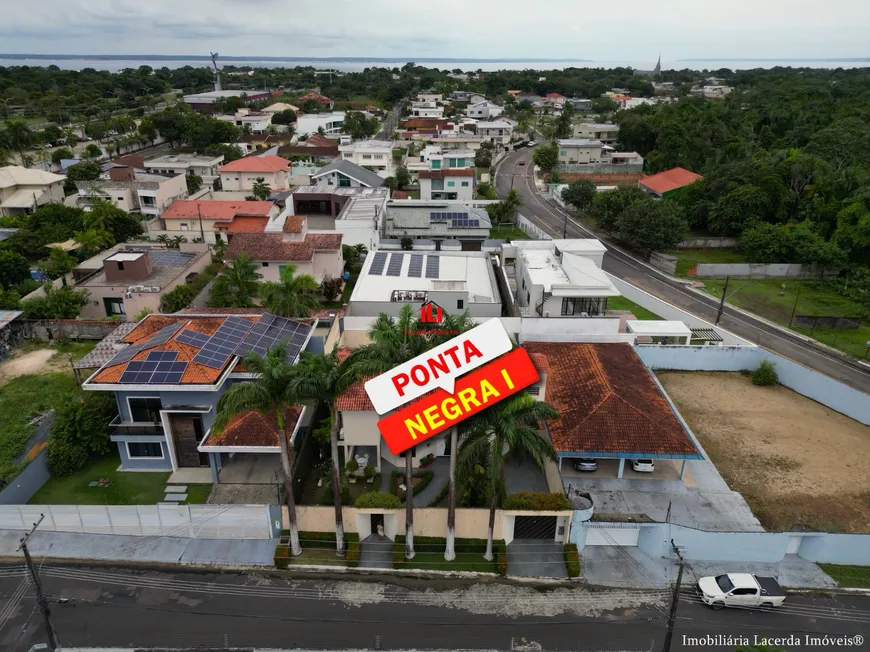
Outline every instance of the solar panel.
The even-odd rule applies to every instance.
[[[178,384],[189,363],[176,361],[174,357],[161,360],[131,361],[127,365],[126,370],[120,378],[120,383],[125,384]],[[176,352],[155,352],[163,354]]]
[[[261,319],[250,331],[236,348],[234,352],[237,355],[243,355],[249,351],[254,351],[260,355],[265,355],[267,350],[280,342],[285,342],[287,346],[288,360],[295,360],[312,329],[309,324],[269,314],[265,314]]]
[[[420,278],[422,275],[422,269],[424,256],[417,254],[412,254],[411,256],[408,273],[408,277]]]
[[[438,279],[440,270],[440,258],[437,256],[427,255],[425,277],[432,279]]]
[[[172,361],[176,360],[178,353],[174,351],[152,351],[147,356],[146,360],[151,361],[155,361],[168,360]]]
[[[372,264],[369,271],[370,275],[382,275],[383,273],[387,258],[387,254],[384,252],[376,252],[374,256]]]
[[[206,344],[194,358],[193,362],[220,369],[224,366],[237,347],[252,328],[252,322],[238,317],[228,317]]]
[[[181,331],[175,339],[179,342],[201,348],[206,345],[210,337],[210,336],[200,332],[192,330],[188,328]]]
[[[386,275],[395,277],[400,276],[405,254],[401,253],[393,253],[390,258],[389,265],[387,269]]]
[[[114,356],[106,366],[113,366],[130,360],[142,351],[155,346],[159,346],[163,344],[167,341],[184,325],[184,321],[180,321],[164,327],[147,340],[139,344],[129,346]]]

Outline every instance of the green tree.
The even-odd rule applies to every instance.
[[[487,168],[491,166],[492,161],[493,151],[490,143],[485,143],[475,152],[475,167],[481,168],[479,167]]]
[[[266,200],[272,193],[272,189],[265,181],[263,177],[257,177],[254,184],[253,183],[252,192],[253,196],[258,200]]]
[[[88,302],[89,293],[85,290],[77,291],[67,285],[56,289],[51,283],[47,283],[43,286],[44,296],[20,302],[26,319],[73,319],[77,318],[81,310]]]
[[[559,148],[556,143],[537,147],[533,151],[533,161],[541,170],[547,174],[554,172],[559,163]]]
[[[7,287],[13,286],[30,277],[30,269],[26,258],[15,251],[7,249],[0,249],[0,285]]]
[[[477,192],[478,198],[485,199],[494,200],[498,198],[496,191],[492,184],[485,182],[481,182],[478,186]]]
[[[570,104],[566,104],[563,109],[555,124],[555,134],[556,138],[570,138],[573,134],[573,125],[572,120],[574,112]]]
[[[653,252],[673,248],[683,239],[688,226],[681,208],[672,202],[648,200],[644,202],[634,202],[623,211],[616,223],[616,235],[620,239],[639,249],[647,261]]]
[[[299,317],[306,317],[320,306],[318,298],[319,285],[312,276],[305,274],[294,276],[296,265],[286,265],[280,270],[279,281],[269,281],[262,284],[259,292],[262,303],[272,314],[288,318]]]
[[[185,284],[177,285],[172,291],[166,293],[161,296],[160,305],[160,313],[175,313],[187,307],[191,302],[195,296],[193,288],[189,285]]]
[[[92,256],[99,252],[112,246],[115,242],[113,236],[109,231],[93,228],[74,233],[74,239],[77,245],[77,249],[86,257]]]
[[[20,155],[34,142],[34,135],[26,123],[16,120],[5,123],[5,139],[10,149],[17,151]]]
[[[634,186],[622,186],[617,189],[598,193],[594,197],[589,211],[596,221],[598,227],[610,234],[615,231],[618,218],[632,203],[650,201],[649,197],[645,192]]]
[[[580,211],[584,211],[589,208],[597,193],[596,186],[594,182],[587,180],[579,180],[570,184],[562,190],[562,198],[566,203],[570,204]]]
[[[62,278],[63,286],[67,284],[65,277],[77,266],[78,262],[76,258],[66,252],[63,248],[57,247],[51,247],[49,257],[40,261],[39,270],[45,275],[52,279]]]
[[[363,139],[368,138],[376,134],[378,130],[378,122],[376,118],[369,118],[364,113],[351,111],[346,113],[342,128],[343,132],[355,139]]]
[[[103,157],[103,150],[97,145],[91,143],[86,146],[83,152],[84,159],[97,159]]]
[[[407,168],[403,166],[396,168],[395,174],[395,178],[396,184],[397,189],[401,190],[411,183],[411,175]]]
[[[504,468],[506,460],[514,458],[531,463],[542,472],[547,459],[555,461],[557,457],[552,444],[540,425],[544,419],[556,420],[560,415],[550,403],[535,400],[530,394],[522,392],[495,404],[470,418],[464,430],[465,436],[457,458],[457,467],[460,477],[472,477],[481,467],[485,472],[488,482],[488,495],[490,506],[487,546],[484,559],[493,560],[492,545],[495,521],[495,513],[504,490]]]
[[[100,173],[100,167],[97,163],[89,162],[84,162],[71,165],[65,170],[66,180],[64,184],[64,191],[66,195],[74,194],[78,190],[74,181],[87,181],[98,180]]]
[[[187,174],[185,178],[188,192],[189,195],[193,195],[201,189],[203,181],[201,176],[191,172]]]
[[[142,234],[143,230],[141,223],[136,217],[124,211],[108,201],[99,199],[94,199],[91,205],[91,209],[83,214],[83,226],[85,230],[94,229],[100,231],[108,231],[115,242],[125,242]]]
[[[288,351],[285,343],[280,343],[267,350],[265,357],[251,351],[245,354],[243,361],[246,370],[256,375],[256,381],[232,384],[219,400],[215,419],[212,425],[212,432],[220,433],[235,416],[248,411],[256,411],[275,421],[280,448],[280,454],[284,475],[284,490],[289,522],[292,554],[297,556],[301,553],[289,451],[290,447],[286,425],[287,414],[298,405],[299,399],[292,381],[292,361],[288,360]]]
[[[291,109],[277,112],[273,114],[271,123],[274,125],[289,125],[296,122],[297,116],[295,111]]]
[[[152,143],[156,140],[158,133],[153,121],[149,116],[145,116],[140,122],[137,131],[148,143]]]
[[[205,149],[206,154],[213,156],[224,156],[224,163],[229,163],[243,157],[243,154],[237,145],[226,143],[220,143],[211,145]]]
[[[257,294],[262,276],[257,270],[256,264],[247,253],[242,253],[231,262],[215,280],[209,300],[209,307],[249,307],[254,305],[253,299]]]
[[[52,162],[56,165],[60,165],[61,161],[65,159],[73,159],[74,155],[73,151],[67,147],[60,147],[52,152],[51,157]]]
[[[5,290],[0,285],[0,310],[20,310],[20,302],[21,296],[19,292],[13,289]]]

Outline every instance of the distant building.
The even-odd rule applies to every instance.
[[[262,179],[265,184],[273,191],[289,189],[290,185],[288,179],[291,169],[290,163],[285,159],[278,156],[263,155],[246,157],[221,166],[218,170],[223,190],[228,191],[252,191],[258,179]]]
[[[483,242],[488,239],[491,227],[491,221],[485,209],[471,206],[460,202],[438,201],[412,201],[405,202],[390,201],[387,205],[384,223],[384,233],[386,238],[400,239],[406,237],[416,240],[426,240],[434,243],[434,250],[440,250],[446,242],[458,242],[460,250],[479,251]]]
[[[641,179],[638,184],[641,189],[658,198],[663,198],[704,178],[700,175],[680,167],[676,167]]]
[[[466,114],[469,117],[482,120],[488,120],[500,116],[503,112],[503,107],[487,100],[480,102],[471,104],[467,107]]]
[[[429,91],[418,93],[417,100],[420,102],[443,102],[443,94],[437,92]]]
[[[224,160],[223,154],[218,156],[187,154],[172,154],[144,161],[146,172],[168,175],[180,175],[195,174],[201,177],[205,187],[213,187],[215,182],[218,178],[218,168]]]
[[[334,104],[333,100],[315,91],[312,91],[303,95],[296,100],[300,105],[311,101],[315,102],[329,111],[333,111]]]
[[[584,123],[574,123],[573,130],[573,137],[577,139],[589,139],[601,141],[603,144],[613,146],[617,144],[619,132],[619,125],[607,123]]]
[[[7,216],[31,213],[38,207],[51,203],[62,203],[64,199],[64,191],[63,187],[65,180],[63,176],[40,170],[18,166],[0,167],[0,216]]]
[[[317,133],[322,128],[326,136],[337,135],[341,133],[345,117],[345,112],[336,112],[332,113],[305,114],[298,116],[296,124],[296,134],[301,137]]]
[[[484,141],[499,145],[506,145],[510,143],[514,129],[512,124],[503,120],[493,120],[495,121],[480,122],[477,126],[477,135],[481,137]]]
[[[89,211],[95,200],[106,201],[126,212],[139,213],[144,217],[151,218],[157,217],[176,200],[186,198],[188,194],[187,184],[185,175],[171,175],[147,173],[131,167],[114,166],[107,171],[106,177],[90,181],[77,181],[76,186],[78,191],[77,206]]]
[[[273,114],[269,112],[257,111],[252,111],[248,109],[242,109],[233,115],[217,115],[216,118],[231,123],[240,128],[249,127],[252,134],[263,134],[267,133],[271,124]]]
[[[274,103],[262,109],[262,111],[268,113],[272,113],[272,114],[289,110],[297,113],[301,111],[299,108],[293,105],[286,103]]]
[[[235,232],[255,230],[263,231],[270,218],[278,215],[277,205],[271,201],[221,200],[180,200],[175,202],[160,216],[166,231],[176,231],[181,235],[187,232],[188,237],[198,237],[205,233],[207,241],[211,241],[208,234],[218,234],[227,239]]]
[[[361,140],[338,146],[343,160],[348,161],[364,168],[370,169],[383,178],[387,178],[393,174],[394,168],[392,153],[392,145],[391,141],[369,140]]]
[[[238,97],[248,101],[256,101],[266,99],[270,96],[267,91],[255,90],[220,90],[183,96],[184,103],[190,108],[201,113],[216,113],[216,103],[223,99],[227,99],[231,97]]]
[[[571,98],[565,100],[565,104],[569,105],[576,111],[580,112],[591,111],[592,109],[592,99]]]

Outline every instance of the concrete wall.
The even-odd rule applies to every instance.
[[[760,347],[710,346],[677,346],[641,345],[634,348],[646,365],[653,369],[699,371],[730,371],[755,370],[765,358],[775,363],[780,384],[806,397],[816,401],[866,425],[870,425],[870,395],[846,385],[820,373]]]
[[[677,245],[678,248],[683,249],[720,248],[725,248],[736,247],[738,243],[737,238],[719,237],[711,237],[707,238],[692,238],[685,240]]]
[[[735,278],[755,279],[796,278],[817,279],[823,276],[836,275],[837,271],[823,272],[812,266],[804,266],[800,264],[784,264],[742,263],[725,264],[699,263],[689,275],[699,278],[722,278],[728,276]]]
[[[96,340],[102,340],[118,327],[117,322],[69,320],[41,320],[37,321],[26,321],[23,329],[27,337],[44,341],[67,337],[73,339]]]
[[[606,272],[604,272],[619,291],[621,295],[658,315],[665,320],[681,321],[691,328],[712,328],[723,338],[723,344],[755,346],[753,343],[707,321],[658,298],[631,284]]]
[[[519,228],[533,239],[546,240],[554,239],[550,235],[534,224],[528,219],[528,218],[517,212],[517,225]]]
[[[670,275],[674,275],[676,273],[676,269],[678,262],[678,258],[674,256],[655,252],[651,256],[649,261],[651,265],[665,272]]]
[[[26,504],[39,489],[47,482],[51,475],[46,466],[46,451],[44,448],[31,463],[0,492],[0,504],[11,505]]]

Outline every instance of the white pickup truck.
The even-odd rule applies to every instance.
[[[774,577],[762,577],[747,573],[731,573],[717,576],[704,577],[699,580],[696,587],[697,592],[702,602],[714,609],[720,609],[724,607],[777,607],[783,604],[786,595]]]

